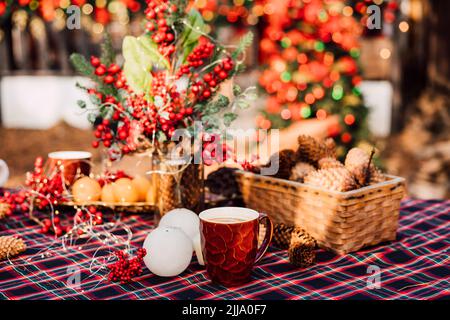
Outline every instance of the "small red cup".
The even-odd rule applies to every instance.
[[[200,221],[201,243],[203,255],[205,261],[207,272],[212,281],[229,287],[244,284],[250,280],[252,268],[262,257],[266,251],[270,243],[273,232],[273,226],[271,220],[265,215],[250,209],[239,207],[222,207],[210,209],[202,212],[199,214]],[[266,224],[266,231],[264,239],[259,249],[258,244],[259,226],[262,221]]]
[[[91,166],[90,162],[91,162],[92,155],[90,152],[78,151],[56,151],[48,154],[50,170],[57,168],[61,169],[66,185],[72,185],[76,178],[82,176],[87,176],[90,174]]]

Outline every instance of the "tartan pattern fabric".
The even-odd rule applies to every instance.
[[[402,203],[397,241],[362,250],[356,253],[339,256],[324,250],[319,250],[316,265],[303,269],[295,268],[288,263],[287,251],[271,248],[254,269],[252,281],[245,285],[234,288],[226,288],[210,282],[205,271],[194,258],[189,268],[179,276],[171,278],[163,278],[153,275],[145,267],[143,274],[130,284],[109,283],[104,277],[105,271],[94,274],[89,271],[93,255],[100,245],[95,241],[63,250],[61,245],[54,245],[53,255],[37,260],[27,261],[27,257],[50,245],[54,240],[52,236],[40,234],[36,225],[17,214],[0,225],[0,235],[19,235],[27,242],[28,249],[21,257],[14,259],[15,268],[6,261],[0,262],[0,299],[224,299],[420,299],[450,299],[450,265],[449,260],[450,238],[450,201],[428,201],[408,199]],[[153,217],[142,215],[130,215],[122,218],[133,230],[133,245],[140,246],[153,225]],[[67,285],[71,273],[67,271],[74,267],[80,268],[81,287],[71,287]],[[368,288],[369,277],[376,275],[367,272],[370,265],[380,269],[379,288]]]

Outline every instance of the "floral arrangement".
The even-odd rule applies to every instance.
[[[176,129],[183,128],[192,131],[194,122],[201,121],[207,133],[228,126],[237,116],[234,109],[248,107],[247,99],[255,97],[250,88],[244,91],[230,81],[234,75],[243,69],[243,57],[245,49],[252,43],[253,36],[250,32],[244,36],[238,45],[231,50],[215,41],[206,31],[206,27],[202,17],[194,8],[188,8],[187,1],[147,0],[145,33],[138,37],[128,36],[124,38],[122,47],[124,60],[122,67],[116,64],[111,42],[107,37],[102,47],[102,57],[91,57],[89,62],[80,54],[72,54],[71,60],[76,69],[83,75],[89,77],[94,83],[93,87],[78,86],[89,94],[91,107],[84,101],[78,101],[79,106],[88,111],[88,119],[96,125],[93,147],[99,147],[101,143],[107,148],[111,159],[118,159],[124,154],[142,150],[168,142]]]

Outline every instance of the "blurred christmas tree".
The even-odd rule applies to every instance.
[[[363,102],[358,84],[362,81],[358,64],[359,51],[358,40],[364,29],[351,5],[347,5],[345,1],[329,0],[267,0],[264,8],[266,25],[260,44],[261,58],[267,66],[260,78],[260,85],[269,95],[265,109],[256,122],[263,129],[288,127],[292,122],[311,118],[324,119],[331,115],[339,115],[339,125],[329,128],[328,135],[336,140],[343,153],[356,143],[368,139],[367,118],[368,110]]]

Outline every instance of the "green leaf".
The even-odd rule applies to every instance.
[[[242,89],[239,85],[235,84],[233,86],[233,92],[234,96],[238,96],[242,91]]]
[[[88,121],[93,124],[95,123],[97,116],[95,113],[89,113],[87,116]]]
[[[138,38],[130,36],[125,36],[123,43],[123,54],[125,59],[124,72],[127,81],[134,91],[138,93],[148,93],[151,84],[152,78],[150,71],[151,71],[153,66],[156,65],[169,69],[170,67],[168,60],[159,53],[156,43],[153,42],[149,36],[145,35]]]
[[[131,87],[136,94],[146,94],[150,89],[152,81],[152,76],[150,71],[143,71],[139,65],[135,63],[130,61],[125,63],[123,68],[124,72],[127,82]]]
[[[237,106],[241,109],[246,109],[250,107],[250,103],[244,99],[238,99],[236,102]]]
[[[233,59],[237,59],[249,46],[253,43],[254,37],[253,33],[250,31],[241,38],[237,47],[235,51],[231,55]]]
[[[238,117],[238,115],[234,113],[225,113],[223,116],[223,121],[225,125],[225,126],[229,127],[234,120]]]
[[[96,105],[100,105],[101,103],[101,101],[97,95],[93,94],[92,93],[89,97],[90,100],[92,104]]]
[[[80,54],[76,53],[74,53],[70,56],[70,60],[76,71],[80,74],[87,77],[94,78],[94,72],[95,70],[93,66],[87,61],[85,57]]]
[[[197,44],[198,40],[202,34],[206,32],[206,26],[200,13],[196,9],[191,9],[187,15],[186,20],[186,24],[180,36],[182,46],[184,49],[184,57],[183,62],[189,54],[195,47]]]
[[[108,66],[115,62],[115,55],[114,48],[113,48],[111,36],[107,33],[106,32],[104,39],[104,40],[101,46],[101,56],[100,60],[104,65]]]
[[[212,102],[216,104],[217,104],[218,108],[225,108],[229,105],[230,101],[229,98],[219,93],[217,101]]]
[[[151,63],[154,65],[157,65],[166,69],[170,69],[170,65],[169,62],[166,57],[165,57],[159,52],[157,44],[148,36],[145,35],[138,38],[137,39],[147,58],[149,58]]]
[[[86,102],[82,100],[78,100],[77,102],[78,106],[82,109],[85,109],[87,105],[86,106]]]

